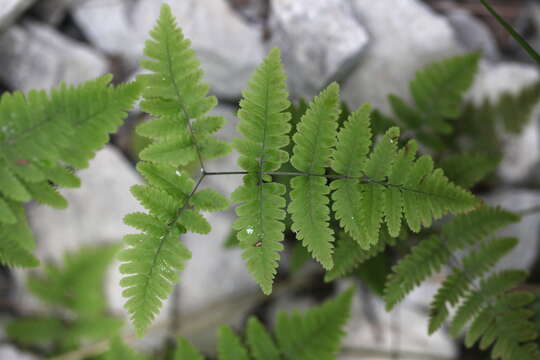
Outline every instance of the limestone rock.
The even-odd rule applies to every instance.
[[[291,92],[294,97],[313,97],[327,84],[335,80],[342,80],[356,65],[362,52],[368,43],[368,34],[364,28],[359,22],[351,8],[350,2],[341,0],[273,0],[270,23],[270,31],[272,35],[271,44],[281,49],[283,60],[288,76],[288,81]]]
[[[420,1],[413,0],[378,1],[366,0],[352,0],[353,6],[356,14],[369,33],[371,44],[364,53],[356,71],[347,79],[343,91],[344,98],[353,109],[366,101],[372,102],[373,106],[388,114],[389,110],[387,99],[388,94],[393,93],[405,99],[410,99],[409,92],[409,83],[415,72],[431,62],[462,52],[463,49],[457,40],[451,26],[444,17],[436,14]]]
[[[0,37],[0,79],[14,89],[26,91],[30,89],[48,89],[63,81],[69,84],[75,84],[92,79],[107,72],[108,64],[104,57],[90,48],[65,37],[53,29],[36,22],[27,21],[21,26],[15,26],[11,28]]]
[[[0,32],[6,29],[16,20],[19,15],[33,4],[36,0],[3,0],[0,4]]]

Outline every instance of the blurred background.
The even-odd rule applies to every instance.
[[[0,0],[0,91],[47,89],[64,81],[72,85],[111,72],[116,83],[132,80],[139,72],[145,38],[156,20],[161,2],[167,2],[201,60],[211,91],[221,100],[216,112],[230,119],[221,136],[226,139],[234,138],[237,103],[250,75],[271,47],[281,47],[292,98],[311,98],[334,79],[342,85],[342,96],[352,110],[367,100],[383,113],[390,113],[387,95],[392,93],[410,101],[409,84],[416,71],[435,60],[475,50],[483,52],[480,68],[466,101],[479,107],[487,99],[495,103],[505,94],[517,94],[540,81],[538,68],[476,0],[169,0]],[[211,235],[183,237],[193,254],[170,301],[165,306],[147,337],[133,344],[147,353],[164,351],[162,346],[171,335],[185,336],[209,353],[214,351],[215,327],[223,322],[241,326],[249,313],[258,315],[270,325],[277,309],[307,308],[351,282],[322,283],[322,272],[312,263],[305,264],[295,277],[288,274],[298,267],[298,254],[287,249],[274,296],[264,298],[245,270],[244,263],[230,238],[233,212],[209,215],[213,228]],[[143,210],[127,189],[141,180],[134,168],[138,153],[146,143],[134,133],[134,127],[146,117],[135,109],[108,146],[99,152],[89,168],[80,172],[82,188],[62,191],[70,203],[67,210],[59,211],[30,203],[27,214],[38,243],[37,256],[44,262],[64,264],[64,254],[74,254],[97,244],[118,244],[123,236],[133,231],[121,222],[126,213]],[[482,359],[485,355],[467,352],[443,331],[427,337],[427,308],[440,279],[434,278],[407,298],[395,311],[387,314],[381,301],[366,284],[355,280],[359,285],[341,359]],[[512,135],[503,134],[497,144],[502,160],[496,171],[474,191],[488,203],[501,205],[515,211],[540,205],[540,132],[536,107],[540,94],[535,93],[523,113],[527,121]],[[43,268],[29,271],[0,269],[0,325],[3,330],[11,320],[43,316],[64,316],[63,310],[45,304],[26,283]],[[82,358],[96,346],[94,337],[82,338],[58,346],[58,338],[47,342],[15,341],[0,330],[0,359],[42,359],[53,353]],[[504,265],[532,270],[531,287],[540,279],[538,256],[540,216],[533,213],[504,233],[521,238],[521,245],[504,261]],[[495,7],[536,49],[540,49],[540,0],[492,0]],[[93,296],[104,290],[105,313],[120,319],[125,318],[117,265],[113,260]],[[241,178],[213,179],[205,183],[227,194],[240,184]],[[210,171],[237,169],[234,156],[207,166]]]

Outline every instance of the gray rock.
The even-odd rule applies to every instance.
[[[380,298],[361,290],[353,299],[350,319],[345,329],[346,335],[342,343],[342,354],[337,358],[341,360],[364,359],[372,360],[394,359],[396,354],[417,354],[414,358],[430,358],[453,359],[457,354],[456,346],[452,338],[442,329],[430,336],[427,330],[429,320],[428,307],[438,283],[428,281],[414,291],[390,312],[386,312],[384,303]],[[343,282],[340,287],[346,288]]]
[[[350,2],[342,0],[273,0],[271,13],[270,28],[272,36],[271,45],[281,48],[283,60],[288,76],[288,81],[291,92],[294,97],[311,97],[317,94],[325,85],[334,80],[342,80],[354,67],[357,63],[360,55],[368,42],[368,35],[352,11]]]
[[[39,359],[35,356],[31,354],[24,352],[21,351],[14,346],[9,344],[4,344],[0,346],[0,359],[5,360],[36,360]]]
[[[36,0],[3,0],[0,4],[0,32],[6,29],[16,20],[19,15],[33,4]]]
[[[176,0],[168,1],[179,24],[197,52],[205,72],[205,79],[212,87],[212,92],[225,99],[237,99],[245,87],[252,72],[265,55],[260,28],[250,26],[223,0]],[[160,4],[165,1],[147,0],[132,2],[117,0],[107,1],[106,7],[101,0],[89,0],[73,9],[74,18],[93,44],[108,54],[120,55],[133,63],[137,62],[142,56],[144,41],[149,37],[148,32],[153,26],[159,14]]]
[[[462,52],[463,49],[457,40],[451,26],[444,17],[436,14],[425,4],[417,0],[376,1],[368,0],[353,0],[353,5],[357,15],[368,31],[371,42],[363,55],[362,60],[357,69],[346,81],[343,92],[344,99],[354,108],[366,101],[370,102],[377,108],[385,112],[389,112],[387,97],[390,92],[409,100],[409,83],[415,72],[424,66],[434,61]]]
[[[49,24],[58,25],[63,19],[69,10],[71,6],[75,3],[76,5],[76,0],[40,0],[33,9],[34,13],[39,16],[40,20]]]
[[[91,49],[64,36],[53,29],[38,23],[29,21],[20,26],[12,27],[0,37],[0,79],[12,88],[26,91],[30,89],[47,89],[63,81],[69,84],[76,84],[94,78],[107,72],[108,64],[105,58]]]
[[[458,39],[464,46],[467,51],[482,51],[482,54],[487,58],[491,60],[498,60],[500,56],[496,40],[489,28],[486,25],[476,18],[468,11],[462,8],[455,8],[447,12],[447,17],[455,32]]]
[[[538,252],[538,245],[540,238],[540,213],[533,213],[523,217],[519,223],[513,224],[503,229],[496,234],[497,237],[515,237],[519,239],[519,244],[514,250],[501,260],[497,267],[499,269],[509,268],[530,269],[537,258]],[[516,188],[509,188],[500,190],[485,197],[485,201],[491,205],[497,205],[508,210],[518,212],[535,207],[540,205],[540,191],[536,191]]]
[[[536,168],[536,164],[540,161],[540,131],[538,121],[532,121],[538,118],[538,107],[533,113],[531,121],[521,134],[516,136],[505,133],[501,133],[503,140],[503,159],[498,169],[498,174],[504,182],[511,184],[529,182],[530,173]],[[476,104],[481,104],[483,100],[487,98],[494,102],[498,101],[499,97],[505,92],[516,93],[540,78],[538,70],[535,66],[516,63],[502,63],[494,65],[482,62],[475,81],[467,97]]]

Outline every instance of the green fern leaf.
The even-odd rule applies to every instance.
[[[228,326],[224,326],[219,329],[219,339],[218,350],[219,360],[249,360],[248,354],[246,350],[239,339]]]
[[[330,212],[328,196],[330,189],[325,178],[321,176],[299,176],[291,179],[291,201],[288,208],[293,221],[291,229],[295,232],[297,239],[302,240],[303,244],[326,269],[332,269],[333,230],[329,227]],[[294,145],[291,163],[298,170],[304,173],[314,175],[324,175],[325,169],[329,164],[336,138],[337,120],[340,112],[339,93],[339,88],[337,84],[333,83],[317,97],[312,102],[297,127],[297,132],[293,137]]]
[[[334,359],[336,354],[339,349],[340,340],[344,335],[343,328],[348,319],[353,293],[352,289],[342,294],[338,297],[328,301],[323,305],[317,308],[310,310],[303,316],[298,313],[288,315],[282,312],[278,314],[275,331],[277,340],[280,348],[285,359],[296,360],[305,360],[310,359],[329,360]]]
[[[28,278],[27,285],[30,291],[44,303],[54,306],[60,306],[70,310],[79,316],[94,317],[103,313],[107,307],[103,294],[103,280],[110,264],[118,250],[118,246],[102,246],[98,247],[86,247],[74,253],[65,253],[62,266],[50,263],[46,266],[43,274],[39,275],[34,274]]]
[[[333,157],[332,168],[339,174],[352,177],[360,177],[367,161],[367,156],[371,143],[371,133],[369,121],[371,110],[370,105],[364,105],[355,112],[352,113],[339,133],[336,150]],[[361,242],[363,231],[359,221],[360,217],[360,211],[359,206],[361,199],[361,193],[356,180],[352,179],[341,179],[333,181],[331,185],[333,190],[332,199],[334,200],[333,209],[335,213],[335,217],[340,221],[340,224],[356,241]]]
[[[115,131],[126,115],[124,110],[129,109],[139,94],[139,86],[135,83],[114,87],[109,85],[112,77],[104,76],[75,87],[68,87],[64,84],[51,91],[49,95],[43,91],[30,91],[26,96],[19,92],[3,94],[0,100],[0,227],[13,224],[18,219],[11,209],[10,201],[22,203],[33,199],[57,208],[66,208],[67,202],[49,182],[62,186],[75,187],[80,185],[79,179],[64,167],[68,165],[77,169],[86,167],[96,151],[109,141],[108,134]],[[9,232],[0,230],[3,234],[1,241],[7,245],[0,250],[0,260],[4,263],[19,266],[33,266],[36,260],[29,252],[24,250],[23,239],[17,237],[18,231]]]
[[[244,91],[244,98],[240,103],[238,130],[245,138],[235,140],[234,145],[241,155],[239,165],[249,173],[244,178],[244,185],[235,190],[231,197],[233,201],[241,204],[236,210],[238,217],[234,224],[248,269],[265,294],[270,294],[279,258],[279,252],[282,248],[285,212],[284,185],[270,182],[271,177],[263,173],[277,170],[288,158],[288,154],[281,149],[289,143],[288,137],[290,114],[286,111],[290,104],[287,98],[285,76],[281,62],[279,50],[273,49],[255,73],[249,83],[248,89]]]
[[[423,240],[412,249],[411,253],[403,258],[393,269],[393,273],[389,276],[385,289],[384,297],[387,309],[391,309],[399,302],[413,289],[448,262],[454,251],[461,250],[468,246],[473,244],[504,226],[516,221],[518,217],[511,213],[497,208],[483,207],[467,214],[458,215],[450,222],[444,225],[440,236],[435,235]]]
[[[189,42],[177,26],[169,6],[165,4],[161,9],[160,16],[145,47],[146,58],[140,65],[150,72],[137,77],[144,89],[141,109],[157,117],[138,127],[139,134],[154,139],[153,143],[141,152],[140,157],[143,161],[138,164],[137,168],[147,181],[148,185],[137,185],[131,188],[133,194],[149,212],[128,214],[124,219],[125,223],[144,232],[137,235],[126,235],[125,240],[127,248],[121,252],[120,259],[124,262],[119,270],[125,275],[120,284],[125,288],[123,294],[128,300],[125,305],[137,330],[141,336],[159,311],[163,300],[169,295],[191,253],[179,239],[180,234],[189,231],[206,234],[211,230],[210,225],[198,211],[211,211],[225,208],[227,202],[224,197],[212,191],[195,192],[206,174],[203,165],[202,179],[196,184],[178,168],[194,161],[221,156],[229,151],[229,146],[211,136],[225,123],[223,117],[211,117],[206,114],[217,104],[214,96],[207,96],[209,86],[201,81],[202,71]]]
[[[526,272],[518,270],[506,270],[493,274],[489,278],[482,280],[478,291],[474,291],[470,294],[467,297],[463,303],[458,309],[450,325],[449,332],[456,337],[466,324],[476,315],[477,315],[485,304],[487,299],[501,295],[506,291],[517,285],[525,280],[527,276]]]
[[[417,107],[425,115],[424,118],[431,121],[433,128],[439,132],[446,133],[451,129],[442,119],[448,118],[452,119],[459,116],[463,96],[472,83],[477,70],[480,57],[480,53],[472,53],[449,58],[441,61],[435,62],[418,72],[410,85],[410,90]]]
[[[246,338],[252,355],[255,360],[277,360],[281,358],[279,351],[270,335],[259,321],[255,318],[251,317],[248,322],[246,332]]]
[[[184,339],[180,339],[175,350],[174,355],[174,360],[204,360],[203,356],[200,354],[198,350],[193,347],[188,341]]]
[[[430,307],[430,312],[429,333],[431,334],[441,327],[449,314],[446,303],[452,306],[457,305],[461,298],[471,286],[471,282],[486,272],[517,245],[517,239],[511,238],[502,238],[500,239],[495,239],[487,243],[482,244],[478,250],[470,253],[462,260],[463,265],[463,269],[455,268],[451,275],[447,277],[437,292]]]

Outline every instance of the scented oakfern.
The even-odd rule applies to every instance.
[[[466,345],[471,346],[480,340],[480,348],[485,349],[493,345],[492,357],[503,359],[537,359],[540,354],[540,350],[534,342],[537,337],[536,327],[532,318],[533,313],[525,307],[533,301],[534,296],[526,292],[514,291],[515,287],[525,280],[527,275],[525,271],[509,270],[488,273],[499,260],[516,246],[518,240],[511,238],[496,238],[489,240],[484,239],[503,226],[519,220],[515,214],[496,208],[483,207],[468,214],[456,216],[453,220],[443,225],[441,232],[423,239],[412,249],[411,253],[399,261],[387,281],[384,296],[389,311],[418,285],[447,265],[452,269],[435,296],[430,309],[429,333],[433,333],[443,325],[450,315],[449,307],[458,307],[450,325],[450,333],[457,337],[468,323],[472,323],[466,335]],[[454,254],[458,251],[468,251],[461,260],[456,259]]]
[[[208,234],[210,226],[198,210],[223,210],[227,205],[225,198],[212,190],[197,191],[206,176],[244,174],[243,183],[232,195],[238,217],[234,225],[248,270],[267,295],[271,292],[283,243],[287,210],[292,219],[291,228],[307,250],[327,271],[333,268],[334,230],[330,227],[331,217],[330,204],[341,227],[364,251],[381,247],[381,228],[385,223],[389,237],[397,237],[404,223],[415,233],[446,214],[471,210],[479,203],[470,193],[449,182],[440,169],[436,169],[429,155],[417,157],[417,144],[412,140],[403,147],[399,146],[399,129],[392,126],[378,142],[373,141],[370,126],[371,107],[364,105],[345,119],[339,119],[342,108],[337,84],[331,84],[310,102],[295,127],[290,147],[290,104],[279,49],[273,49],[253,75],[240,103],[238,130],[243,137],[232,142],[240,154],[238,165],[244,170],[216,173],[206,172],[203,159],[224,155],[228,146],[211,136],[222,126],[223,119],[206,115],[216,103],[215,98],[206,96],[209,87],[201,82],[202,72],[193,51],[175,23],[168,6],[164,5],[159,19],[144,50],[148,58],[141,65],[150,72],[139,77],[144,97],[140,108],[156,117],[138,127],[138,132],[154,142],[141,152],[138,168],[147,181],[147,185],[133,187],[132,192],[148,210],[149,214],[137,213],[126,216],[126,222],[144,233],[126,236],[127,249],[121,254],[124,294],[128,299],[126,306],[139,332],[143,332],[158,312],[162,301],[168,296],[191,252],[179,241],[179,235],[188,231]],[[180,167],[195,161],[199,162],[202,172],[195,183]],[[273,176],[291,176],[290,204],[286,200],[287,188]],[[279,171],[284,165],[292,171]],[[291,149],[291,160],[286,149]]]
[[[0,101],[0,262],[7,265],[24,267],[35,266],[38,262],[31,253],[33,249],[33,239],[27,225],[22,205],[32,199],[59,209],[67,206],[67,202],[58,192],[55,186],[76,187],[80,186],[80,179],[68,168],[81,169],[87,167],[96,150],[100,149],[109,139],[109,134],[115,131],[139,94],[139,89],[136,83],[114,86],[110,86],[111,76],[104,76],[95,80],[87,82],[77,87],[60,86],[48,94],[44,91],[31,91],[25,95],[20,92],[4,93]]]

